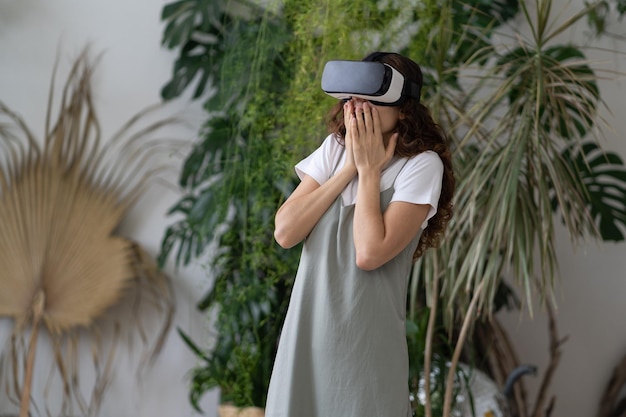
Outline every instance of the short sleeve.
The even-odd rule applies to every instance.
[[[394,192],[391,201],[401,201],[416,204],[427,204],[431,206],[425,221],[421,228],[425,228],[429,219],[433,217],[436,213],[442,186],[443,170],[443,164],[436,152],[428,151],[409,159],[398,175],[394,184]]]
[[[317,149],[307,157],[294,166],[296,173],[301,181],[306,174],[312,177],[320,185],[327,181],[331,176],[333,170],[337,164],[337,160],[341,155],[341,145],[338,143],[333,135],[329,135]]]

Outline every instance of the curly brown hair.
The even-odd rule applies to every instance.
[[[405,116],[398,121],[395,130],[399,135],[394,155],[407,159],[426,151],[434,151],[439,155],[444,167],[441,192],[438,203],[436,214],[429,220],[427,228],[423,232],[413,257],[414,260],[418,258],[429,248],[438,246],[447,225],[453,214],[453,206],[452,201],[455,185],[450,149],[445,134],[439,125],[435,123],[428,108],[423,105],[417,98],[406,97],[398,104],[401,114]],[[365,57],[362,61],[375,61],[390,65],[401,73],[405,78],[414,82],[421,88],[423,81],[422,73],[418,64],[406,57],[397,53],[375,52]],[[343,115],[343,102],[338,102],[329,112],[327,125],[329,130],[342,145],[346,131]]]

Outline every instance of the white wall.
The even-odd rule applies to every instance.
[[[96,101],[104,130],[104,137],[139,109],[158,100],[159,89],[169,77],[174,57],[159,46],[162,29],[158,16],[165,0],[107,0],[0,0],[0,98],[26,118],[30,125],[42,132],[50,70],[59,48],[62,64],[67,64],[90,41],[94,52],[105,51],[95,81]],[[557,245],[563,280],[558,295],[558,323],[561,334],[570,335],[551,390],[558,396],[554,416],[587,417],[595,414],[600,396],[615,364],[626,352],[626,333],[620,325],[626,314],[626,244],[587,244],[575,253],[562,232]],[[187,400],[188,387],[186,377],[195,360],[173,331],[157,364],[139,387],[125,367],[120,367],[117,378],[102,408],[102,416],[128,417],[133,416],[195,416]],[[164,188],[149,192],[124,223],[122,232],[143,244],[151,254],[156,254],[164,228],[171,220],[163,215],[176,199],[176,194]],[[513,313],[499,315],[510,331],[522,361],[545,367],[548,348],[545,318],[540,310],[533,321]],[[204,335],[204,320],[196,313],[194,305],[206,282],[205,273],[199,268],[173,273],[177,297],[177,312],[174,324],[196,335]],[[619,152],[626,160],[624,101],[626,94],[626,80],[601,82],[602,95],[615,115],[605,115],[616,130],[607,134],[606,148]],[[626,61],[623,55],[596,51],[589,54],[599,66],[611,70],[626,71]],[[196,126],[203,116],[197,107],[182,100],[176,107]],[[215,414],[216,394],[211,392],[204,400],[208,417]],[[605,39],[601,46],[615,50],[623,50],[622,42]],[[0,320],[0,341],[8,335],[9,320]],[[624,35],[623,25],[613,21],[611,29]],[[533,392],[539,379],[530,377],[526,380]],[[579,41],[584,35],[582,29],[568,36]],[[194,132],[180,131],[181,136],[191,140]],[[9,410],[0,401],[0,414]]]
[[[166,1],[144,0],[111,0],[105,1],[83,0],[1,0],[0,5],[0,99],[22,116],[40,138],[43,132],[47,96],[52,67],[58,54],[60,61],[59,75],[64,79],[69,65],[88,42],[94,55],[103,52],[94,80],[95,102],[103,130],[103,138],[107,138],[131,116],[144,107],[159,101],[159,90],[168,79],[173,66],[174,54],[160,47],[162,28],[160,13]],[[197,361],[175,331],[178,326],[199,339],[207,337],[206,322],[197,312],[195,306],[207,284],[204,271],[199,267],[176,271],[170,264],[166,271],[173,277],[177,306],[173,326],[163,350],[154,367],[146,373],[139,384],[135,379],[132,362],[138,358],[138,343],[133,350],[122,347],[115,378],[101,409],[101,416],[122,417],[138,416],[179,417],[198,415],[188,402],[189,382],[188,373]],[[174,221],[164,215],[179,196],[167,187],[155,186],[144,196],[122,224],[120,233],[140,242],[151,255],[156,255],[166,225]],[[190,124],[191,128],[171,130],[172,135],[190,142],[204,116],[199,104],[183,99],[174,104],[169,111],[183,116]],[[46,341],[42,338],[35,367],[46,369],[51,360],[45,349]],[[216,415],[216,392],[210,392],[202,402],[208,417]],[[9,319],[0,319],[0,346],[4,346],[12,325]],[[0,415],[14,411],[5,398],[0,395]],[[175,168],[170,181],[175,184],[182,159],[171,158]],[[35,386],[42,386],[47,375],[42,372],[35,375]],[[90,349],[83,345],[81,354],[89,367]],[[41,407],[41,388],[35,388],[34,395]]]

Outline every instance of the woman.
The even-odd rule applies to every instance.
[[[408,358],[405,330],[407,285],[412,262],[428,248],[436,245],[452,213],[451,201],[454,187],[450,153],[444,135],[419,100],[422,78],[420,66],[400,54],[376,52],[362,60],[382,63],[398,71],[406,82],[418,87],[413,95],[405,88],[400,99],[393,103],[375,103],[355,96],[332,109],[329,125],[331,133],[319,148],[295,167],[301,182],[277,212],[275,219],[275,239],[285,249],[304,241],[301,258],[273,370],[266,407],[266,417],[405,417],[411,415],[408,388]]]

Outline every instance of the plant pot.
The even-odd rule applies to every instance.
[[[219,406],[218,413],[219,417],[264,417],[264,409],[257,407],[245,407],[241,408],[226,404],[224,404]]]

